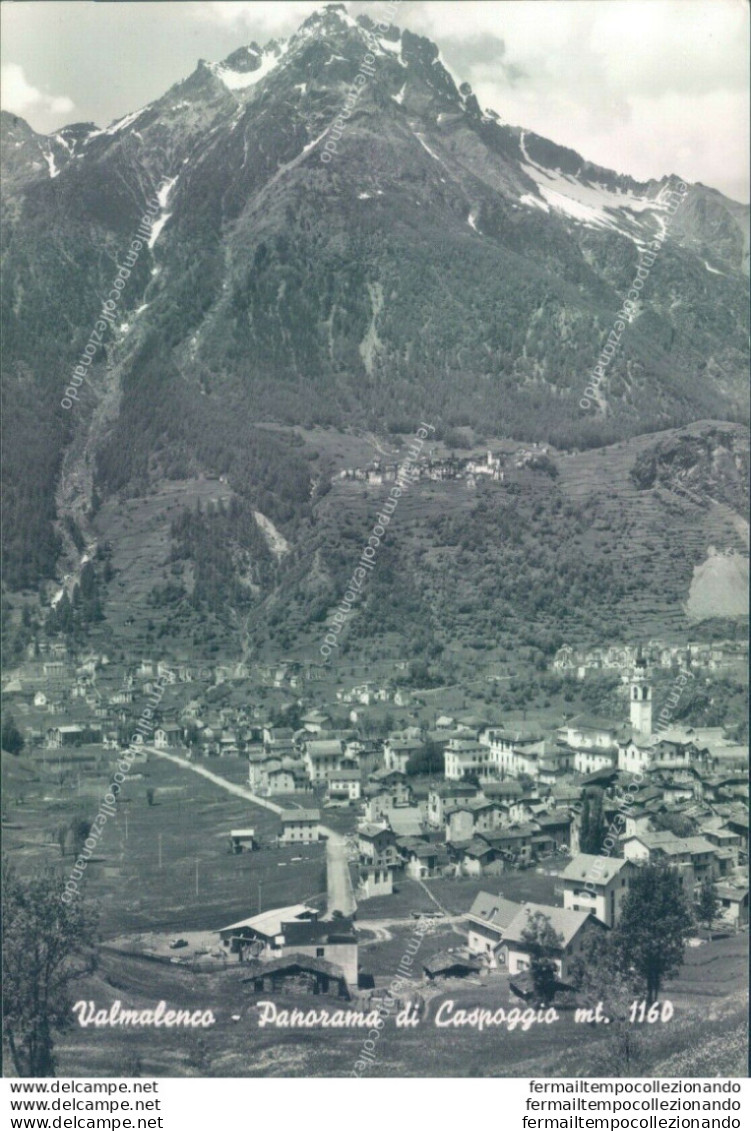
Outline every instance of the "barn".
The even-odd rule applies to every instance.
[[[295,953],[269,962],[256,962],[248,965],[247,974],[242,983],[251,986],[254,993],[275,993],[330,995],[349,1000],[350,995],[342,967],[321,958]]]

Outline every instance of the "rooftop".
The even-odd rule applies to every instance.
[[[538,912],[547,917],[553,930],[562,937],[561,947],[566,948],[588,920],[595,921],[589,912],[571,910],[533,903],[526,903],[521,907],[513,920],[508,926],[505,937],[506,941],[523,942],[522,936],[529,923],[529,919]]]
[[[320,810],[316,809],[299,809],[295,810],[285,810],[280,815],[281,824],[306,822],[311,823],[320,821]]]
[[[521,908],[520,904],[506,899],[500,895],[495,895],[481,891],[476,897],[470,909],[468,915],[502,929],[507,928],[514,919]]]
[[[274,937],[280,934],[282,922],[290,922],[295,920],[316,919],[318,913],[304,904],[297,904],[284,907],[260,913],[220,929],[221,934],[231,931],[248,930],[267,937]]]
[[[563,880],[586,880],[595,886],[609,883],[611,879],[618,875],[628,863],[625,859],[613,858],[600,855],[581,853],[572,859],[560,875]]]

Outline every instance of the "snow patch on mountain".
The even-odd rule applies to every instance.
[[[59,175],[60,171],[57,167],[55,161],[54,155],[51,151],[42,153],[48,165],[49,169],[50,178],[53,178]]]
[[[424,149],[428,152],[430,156],[440,163],[441,163],[441,158],[428,146],[423,137],[419,132],[413,131],[415,135]]]
[[[85,140],[84,144],[88,144],[90,140],[98,136],[113,136],[129,126],[142,115],[147,107],[137,111],[132,112],[117,120],[104,129],[92,131]]]
[[[261,53],[259,67],[251,71],[238,71],[224,63],[209,63],[208,68],[229,90],[234,91],[246,90],[256,85],[270,74],[279,64],[286,54],[288,49],[288,44],[285,40],[279,44],[276,50],[267,48]]]
[[[406,68],[408,65],[405,61],[402,54],[402,40],[392,41],[381,38],[377,41],[382,49],[392,55],[398,60],[402,67]]]
[[[520,196],[520,202],[528,206],[551,208],[590,228],[608,229],[619,232],[638,244],[645,242],[635,234],[640,229],[644,237],[643,221],[648,219],[650,232],[654,223],[658,224],[661,238],[666,234],[666,222],[660,212],[666,209],[668,202],[659,195],[655,198],[637,196],[630,192],[614,191],[607,186],[578,179],[561,171],[544,168],[532,160],[526,148],[524,130],[519,140],[523,160],[519,163],[527,176],[535,182],[542,201],[531,194]]]
[[[154,220],[148,240],[148,247],[152,249],[167,222],[171,216],[171,212],[166,211],[168,201],[172,190],[179,177],[175,177],[165,182],[158,191],[156,195],[161,209],[160,215]]]

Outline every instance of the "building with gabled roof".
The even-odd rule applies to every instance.
[[[555,966],[558,979],[565,984],[573,972],[573,964],[584,957],[589,939],[594,932],[607,930],[604,924],[589,912],[555,907],[528,902],[523,905],[506,929],[498,960],[504,959],[509,974],[513,976],[529,970],[531,963],[530,944],[523,938],[533,916],[539,913],[545,917],[559,938],[558,944],[548,953]]]
[[[313,843],[318,841],[320,836],[320,809],[296,809],[294,810],[284,810],[280,815],[282,830],[279,843]]]
[[[521,908],[520,904],[490,893],[479,892],[466,916],[466,925],[468,929],[468,948],[472,954],[481,958],[485,964],[495,968],[498,964],[498,955],[506,930],[513,921]]]
[[[634,865],[628,860],[600,855],[580,853],[571,860],[559,877],[563,887],[564,909],[590,912],[609,928],[617,924],[625,898],[636,870]]]

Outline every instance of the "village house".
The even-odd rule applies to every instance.
[[[596,747],[590,747],[576,749],[574,755],[574,768],[576,772],[585,775],[590,775],[602,770],[615,769],[617,762],[617,751],[600,749]]]
[[[445,809],[445,837],[447,841],[459,842],[471,839],[475,832],[480,833],[493,830],[501,824],[502,807],[499,803],[481,798],[472,798],[448,803]]]
[[[305,742],[304,760],[309,779],[313,784],[327,782],[331,773],[341,769],[344,756],[343,743],[338,739],[312,739]]]
[[[458,738],[450,738],[444,750],[444,776],[447,781],[460,781],[469,774],[475,775],[479,780],[498,776],[496,760],[494,754],[490,748],[475,741]]]
[[[314,709],[302,716],[302,721],[304,729],[311,734],[319,734],[331,725],[331,720],[329,716],[320,710]]]
[[[532,903],[525,903],[505,929],[504,937],[499,950],[499,962],[505,965],[510,975],[514,976],[529,970],[531,960],[530,947],[523,935],[535,913],[540,913],[549,921],[552,928],[560,938],[559,945],[551,949],[549,955],[555,966],[557,978],[566,985],[573,973],[574,963],[583,959],[590,939],[595,932],[605,930],[604,925],[588,912],[565,909]]]
[[[565,780],[570,771],[568,765],[546,757],[539,760],[537,780],[542,784],[552,786]]]
[[[264,766],[268,758],[267,754],[262,750],[251,750],[248,754],[248,785],[253,792],[258,792],[267,784]]]
[[[435,829],[444,826],[446,814],[446,808],[456,802],[480,796],[480,788],[470,783],[454,782],[443,782],[429,789],[426,813],[428,824]]]
[[[302,958],[304,968],[311,959],[331,965],[334,978],[343,978],[348,989],[356,989],[358,980],[358,944],[350,920],[342,919],[325,922],[320,921],[317,912],[303,904],[299,904],[256,915],[221,929],[219,934],[223,944],[236,954],[241,962],[251,959],[261,964],[253,967],[250,977],[264,979],[277,972],[286,969],[285,963]]]
[[[365,821],[372,824],[378,824],[384,820],[395,806],[393,796],[389,790],[380,788],[374,785],[367,785],[364,790],[364,803],[362,812]]]
[[[294,733],[292,728],[267,726],[263,728],[263,743],[266,748],[271,749],[278,747],[281,744],[287,745],[293,743]]]
[[[398,858],[395,847],[396,838],[394,832],[389,827],[369,824],[364,824],[357,830],[357,845],[360,863],[363,864],[382,865],[390,863],[396,863]]]
[[[182,735],[182,728],[176,724],[165,724],[155,729],[153,738],[154,746],[158,749],[165,749],[171,747],[177,747],[181,745]]]
[[[280,931],[282,956],[301,955],[322,960],[341,970],[349,989],[356,990],[358,985],[358,941],[350,919],[341,918],[330,921],[310,920],[294,920],[290,922],[282,922]]]
[[[481,737],[481,742],[488,745],[491,755],[496,777],[507,776],[515,777],[522,773],[534,778],[538,777],[540,760],[549,760],[546,756],[546,745],[542,736],[536,733],[508,732],[502,729],[488,729]]]
[[[391,895],[394,889],[393,885],[394,865],[369,863],[359,865],[358,870],[359,885],[358,890],[358,899],[364,900],[380,896]]]
[[[385,817],[397,838],[410,836],[417,837],[423,835],[425,826],[422,808],[418,806],[392,808]]]
[[[283,758],[280,763],[267,770],[265,783],[269,796],[309,791],[310,785],[305,768],[301,761],[287,758]]]
[[[450,863],[447,849],[444,844],[421,842],[407,847],[403,852],[406,874],[413,879],[418,880],[443,875]]]
[[[481,969],[481,963],[476,959],[467,956],[452,949],[438,952],[425,959],[422,964],[424,980],[429,983],[441,980],[466,978],[477,974]]]
[[[404,772],[383,767],[376,770],[369,775],[369,781],[375,786],[388,792],[393,800],[393,807],[408,806],[411,802],[412,791]]]
[[[280,844],[301,843],[314,843],[319,840],[320,832],[320,811],[316,809],[299,809],[295,810],[285,810],[280,815],[282,830],[279,840]]]
[[[625,741],[619,742],[617,752],[617,767],[619,771],[636,775],[645,773],[650,767],[653,755],[655,742],[648,740],[637,740],[632,737]]]
[[[498,855],[511,862],[522,863],[529,863],[534,853],[534,841],[539,831],[536,825],[529,824],[495,830],[481,834],[484,839]]]
[[[609,720],[589,715],[582,714],[575,717],[559,728],[558,733],[559,740],[574,749],[579,750],[596,748],[602,750],[608,750],[615,749],[622,728]]]
[[[449,857],[455,867],[455,875],[460,876],[466,876],[479,877],[486,874],[500,874],[504,869],[504,864],[496,856],[495,852],[486,841],[479,836],[474,836],[470,841],[457,843],[447,842]]]
[[[482,795],[491,800],[509,804],[522,798],[525,792],[522,783],[514,779],[509,779],[500,781],[483,783],[482,790]]]
[[[337,802],[351,802],[359,800],[361,793],[361,777],[359,769],[340,769],[331,771],[328,777],[327,796],[330,801]]]
[[[605,925],[612,928],[618,923],[623,902],[628,893],[631,880],[635,872],[635,867],[629,860],[581,853],[571,860],[560,876],[563,889],[564,909],[590,912]]]
[[[480,892],[476,897],[466,917],[466,926],[468,930],[467,946],[470,953],[481,958],[489,967],[497,967],[499,963],[499,955],[505,932],[520,910],[521,904],[504,899],[501,895]]]
[[[402,774],[406,774],[407,765],[412,755],[419,754],[425,747],[421,740],[414,738],[389,737],[384,744],[384,769],[391,771],[397,771]]]
[[[692,883],[699,883],[707,876],[714,877],[716,873],[716,851],[714,846],[701,836],[693,836],[681,838],[668,831],[659,831],[638,834],[624,839],[622,843],[623,858],[637,863],[653,861],[662,858],[672,865],[685,871],[691,869],[686,882],[690,890]]]
[[[554,813],[546,812],[535,817],[535,822],[542,833],[549,837],[555,849],[567,849],[571,847],[571,833],[572,819],[570,813],[559,811]]]
[[[320,913],[304,904],[298,904],[260,913],[220,929],[218,933],[223,944],[242,958],[247,954],[259,958],[275,958],[280,956],[282,927],[282,922],[316,921]]]
[[[97,724],[89,724],[85,726],[78,724],[67,724],[52,727],[47,730],[46,737],[46,746],[51,749],[58,749],[78,746],[84,743],[101,743],[102,737],[102,728]]]
[[[713,887],[720,906],[720,915],[737,929],[747,927],[749,922],[749,892],[748,885],[735,886],[727,883],[719,883]]]

